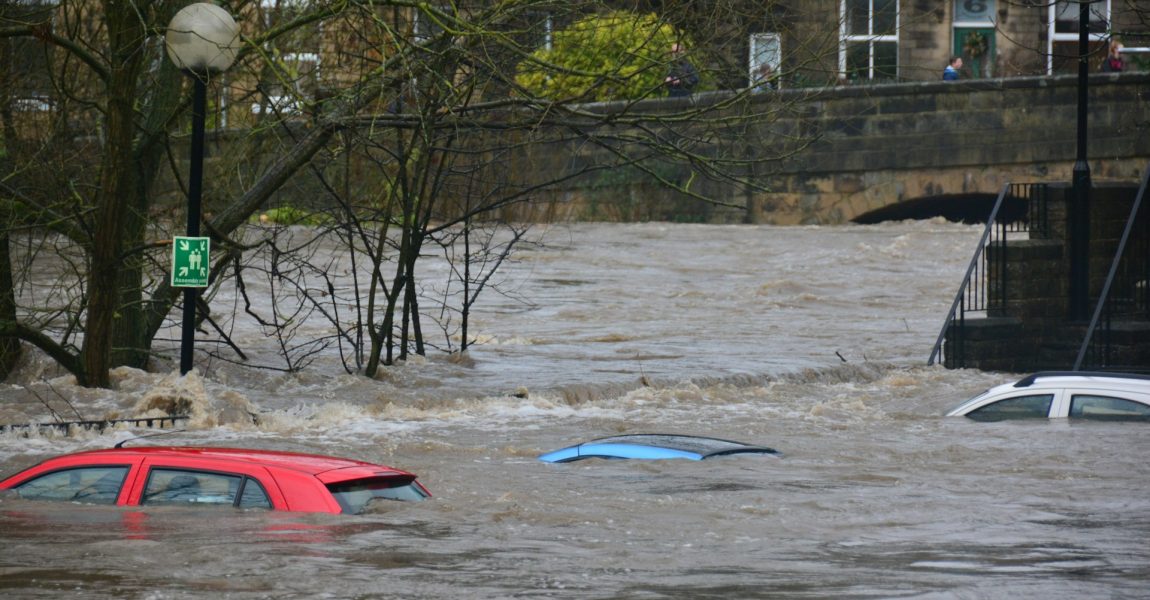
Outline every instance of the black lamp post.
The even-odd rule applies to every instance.
[[[1086,320],[1089,314],[1090,199],[1092,182],[1087,157],[1088,60],[1089,54],[1089,21],[1091,0],[1083,0],[1079,6],[1079,54],[1077,92],[1077,143],[1076,160],[1073,168],[1072,195],[1068,217],[1070,266],[1069,297],[1069,318],[1073,320]]]
[[[186,6],[177,13],[169,23],[165,38],[168,55],[175,65],[194,79],[193,115],[188,191],[187,234],[190,238],[199,236],[200,230],[206,101],[206,82],[211,75],[222,72],[231,66],[239,47],[239,29],[231,15],[221,7],[207,3],[197,3]],[[180,374],[185,375],[192,367],[196,306],[199,293],[199,287],[185,287],[181,347]]]

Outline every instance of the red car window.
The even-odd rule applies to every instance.
[[[260,484],[252,478],[236,474],[181,469],[153,468],[150,472],[140,501],[140,505],[184,505],[189,504],[227,506],[237,506],[245,508],[272,508],[271,502]]]
[[[423,500],[429,496],[415,481],[415,477],[407,476],[396,476],[392,477],[364,479],[328,484],[328,489],[346,514],[356,514],[362,512],[371,501],[379,499],[388,500],[417,501]]]
[[[27,499],[73,501],[97,504],[115,504],[129,468],[125,466],[91,466],[57,470],[26,481],[15,487],[19,496]]]
[[[237,506],[243,509],[255,508],[268,509],[272,509],[273,507],[267,493],[259,482],[253,478],[247,477],[243,482],[240,494],[240,499]]]

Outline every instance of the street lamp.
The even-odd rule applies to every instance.
[[[1092,182],[1087,157],[1087,144],[1089,25],[1091,4],[1098,0],[1083,0],[1079,6],[1079,56],[1077,78],[1077,121],[1076,160],[1073,168],[1072,191],[1073,195],[1069,210],[1069,246],[1070,262],[1069,285],[1069,319],[1074,320],[1088,319],[1089,309],[1090,203]]]
[[[187,236],[191,238],[200,236],[200,230],[207,81],[211,75],[222,72],[231,66],[240,47],[239,28],[231,15],[221,7],[207,3],[195,3],[182,8],[170,21],[165,36],[165,43],[169,57],[176,66],[193,78],[194,86],[192,114],[193,118],[188,189]],[[192,369],[196,307],[200,283],[194,283],[184,288],[184,299],[180,367],[181,376]],[[203,265],[207,266],[207,256],[202,256]],[[177,251],[174,244],[173,249],[173,264]],[[173,265],[173,282],[175,282],[175,269]]]

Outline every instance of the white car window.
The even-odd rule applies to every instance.
[[[1076,394],[1072,398],[1069,413],[1069,418],[1076,418],[1110,420],[1150,420],[1150,405],[1120,398],[1094,395]]]
[[[970,412],[966,416],[972,419],[980,421],[994,421],[1010,419],[1031,418],[1047,418],[1054,395],[1050,394],[1041,394],[1012,397],[991,403]]]

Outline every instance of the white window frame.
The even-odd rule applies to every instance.
[[[1047,26],[1048,30],[1046,56],[1046,74],[1050,76],[1053,72],[1053,51],[1055,42],[1077,42],[1079,38],[1079,32],[1056,32],[1057,9],[1060,2],[1051,0],[1048,10]],[[1105,22],[1109,28],[1112,22],[1111,0],[1101,0],[1091,5],[1091,12],[1102,8]],[[1110,30],[1102,32],[1090,31],[1088,40],[1096,42],[1103,42],[1110,38]],[[1071,2],[1072,5],[1078,2]]]
[[[765,63],[770,65],[772,71],[775,75],[780,74],[782,54],[782,41],[781,34],[770,32],[750,33],[748,44],[748,80],[752,88],[761,82],[756,81],[758,71],[760,66]]]
[[[12,97],[12,106],[16,111],[25,112],[48,112],[54,109],[55,104],[53,98],[47,95],[40,94],[23,97]]]
[[[286,62],[294,62],[299,63],[310,62],[316,65],[312,68],[318,71],[320,63],[320,56],[318,53],[310,52],[289,52],[281,55],[281,61]]]
[[[307,7],[312,3],[311,0],[260,0],[260,6],[264,8],[281,8],[286,7],[303,8]]]
[[[422,44],[426,43],[434,37],[442,32],[442,30],[434,31],[426,31],[423,29],[430,29],[437,26],[432,23],[425,24],[426,17],[421,10],[414,8],[410,8],[413,12],[412,26],[413,37],[417,44]],[[451,5],[435,4],[430,7],[442,13],[449,13],[453,10]]]
[[[847,47],[851,42],[866,43],[868,47],[868,80],[873,79],[875,75],[874,54],[874,43],[879,42],[893,42],[898,48],[899,42],[898,33],[901,27],[901,4],[900,0],[895,0],[895,26],[893,35],[874,35],[869,33],[864,35],[850,34],[847,29],[847,0],[840,0],[840,33],[839,56],[839,77],[845,79],[847,75]],[[867,30],[871,33],[874,29],[874,0],[868,0],[867,18],[868,22]],[[896,59],[896,78],[902,66]]]
[[[303,104],[297,97],[290,95],[267,95],[265,103],[252,103],[250,108],[253,115],[259,115],[265,113],[265,107],[268,112],[284,115],[299,115],[303,113]]]
[[[266,102],[255,102],[250,105],[251,114],[262,114],[265,109],[275,111],[285,115],[301,115],[306,102],[313,99],[305,97],[295,89],[265,96]],[[323,45],[323,23],[318,23],[315,33],[317,46],[317,52],[283,52],[279,57],[280,63],[294,63],[298,66],[307,63],[312,63],[311,71],[318,83],[322,76],[321,52]],[[259,0],[260,6],[264,9],[265,25],[270,28],[273,24],[271,11],[304,11],[313,6],[312,0]]]
[[[549,10],[544,11],[528,11],[528,16],[533,18],[536,16],[541,16],[541,20],[537,25],[541,30],[541,44],[538,48],[548,51],[553,50],[555,27],[555,20],[554,13]]]
[[[554,18],[552,13],[548,12],[545,19],[544,26],[544,46],[545,50],[550,51],[553,49],[554,23]]]

